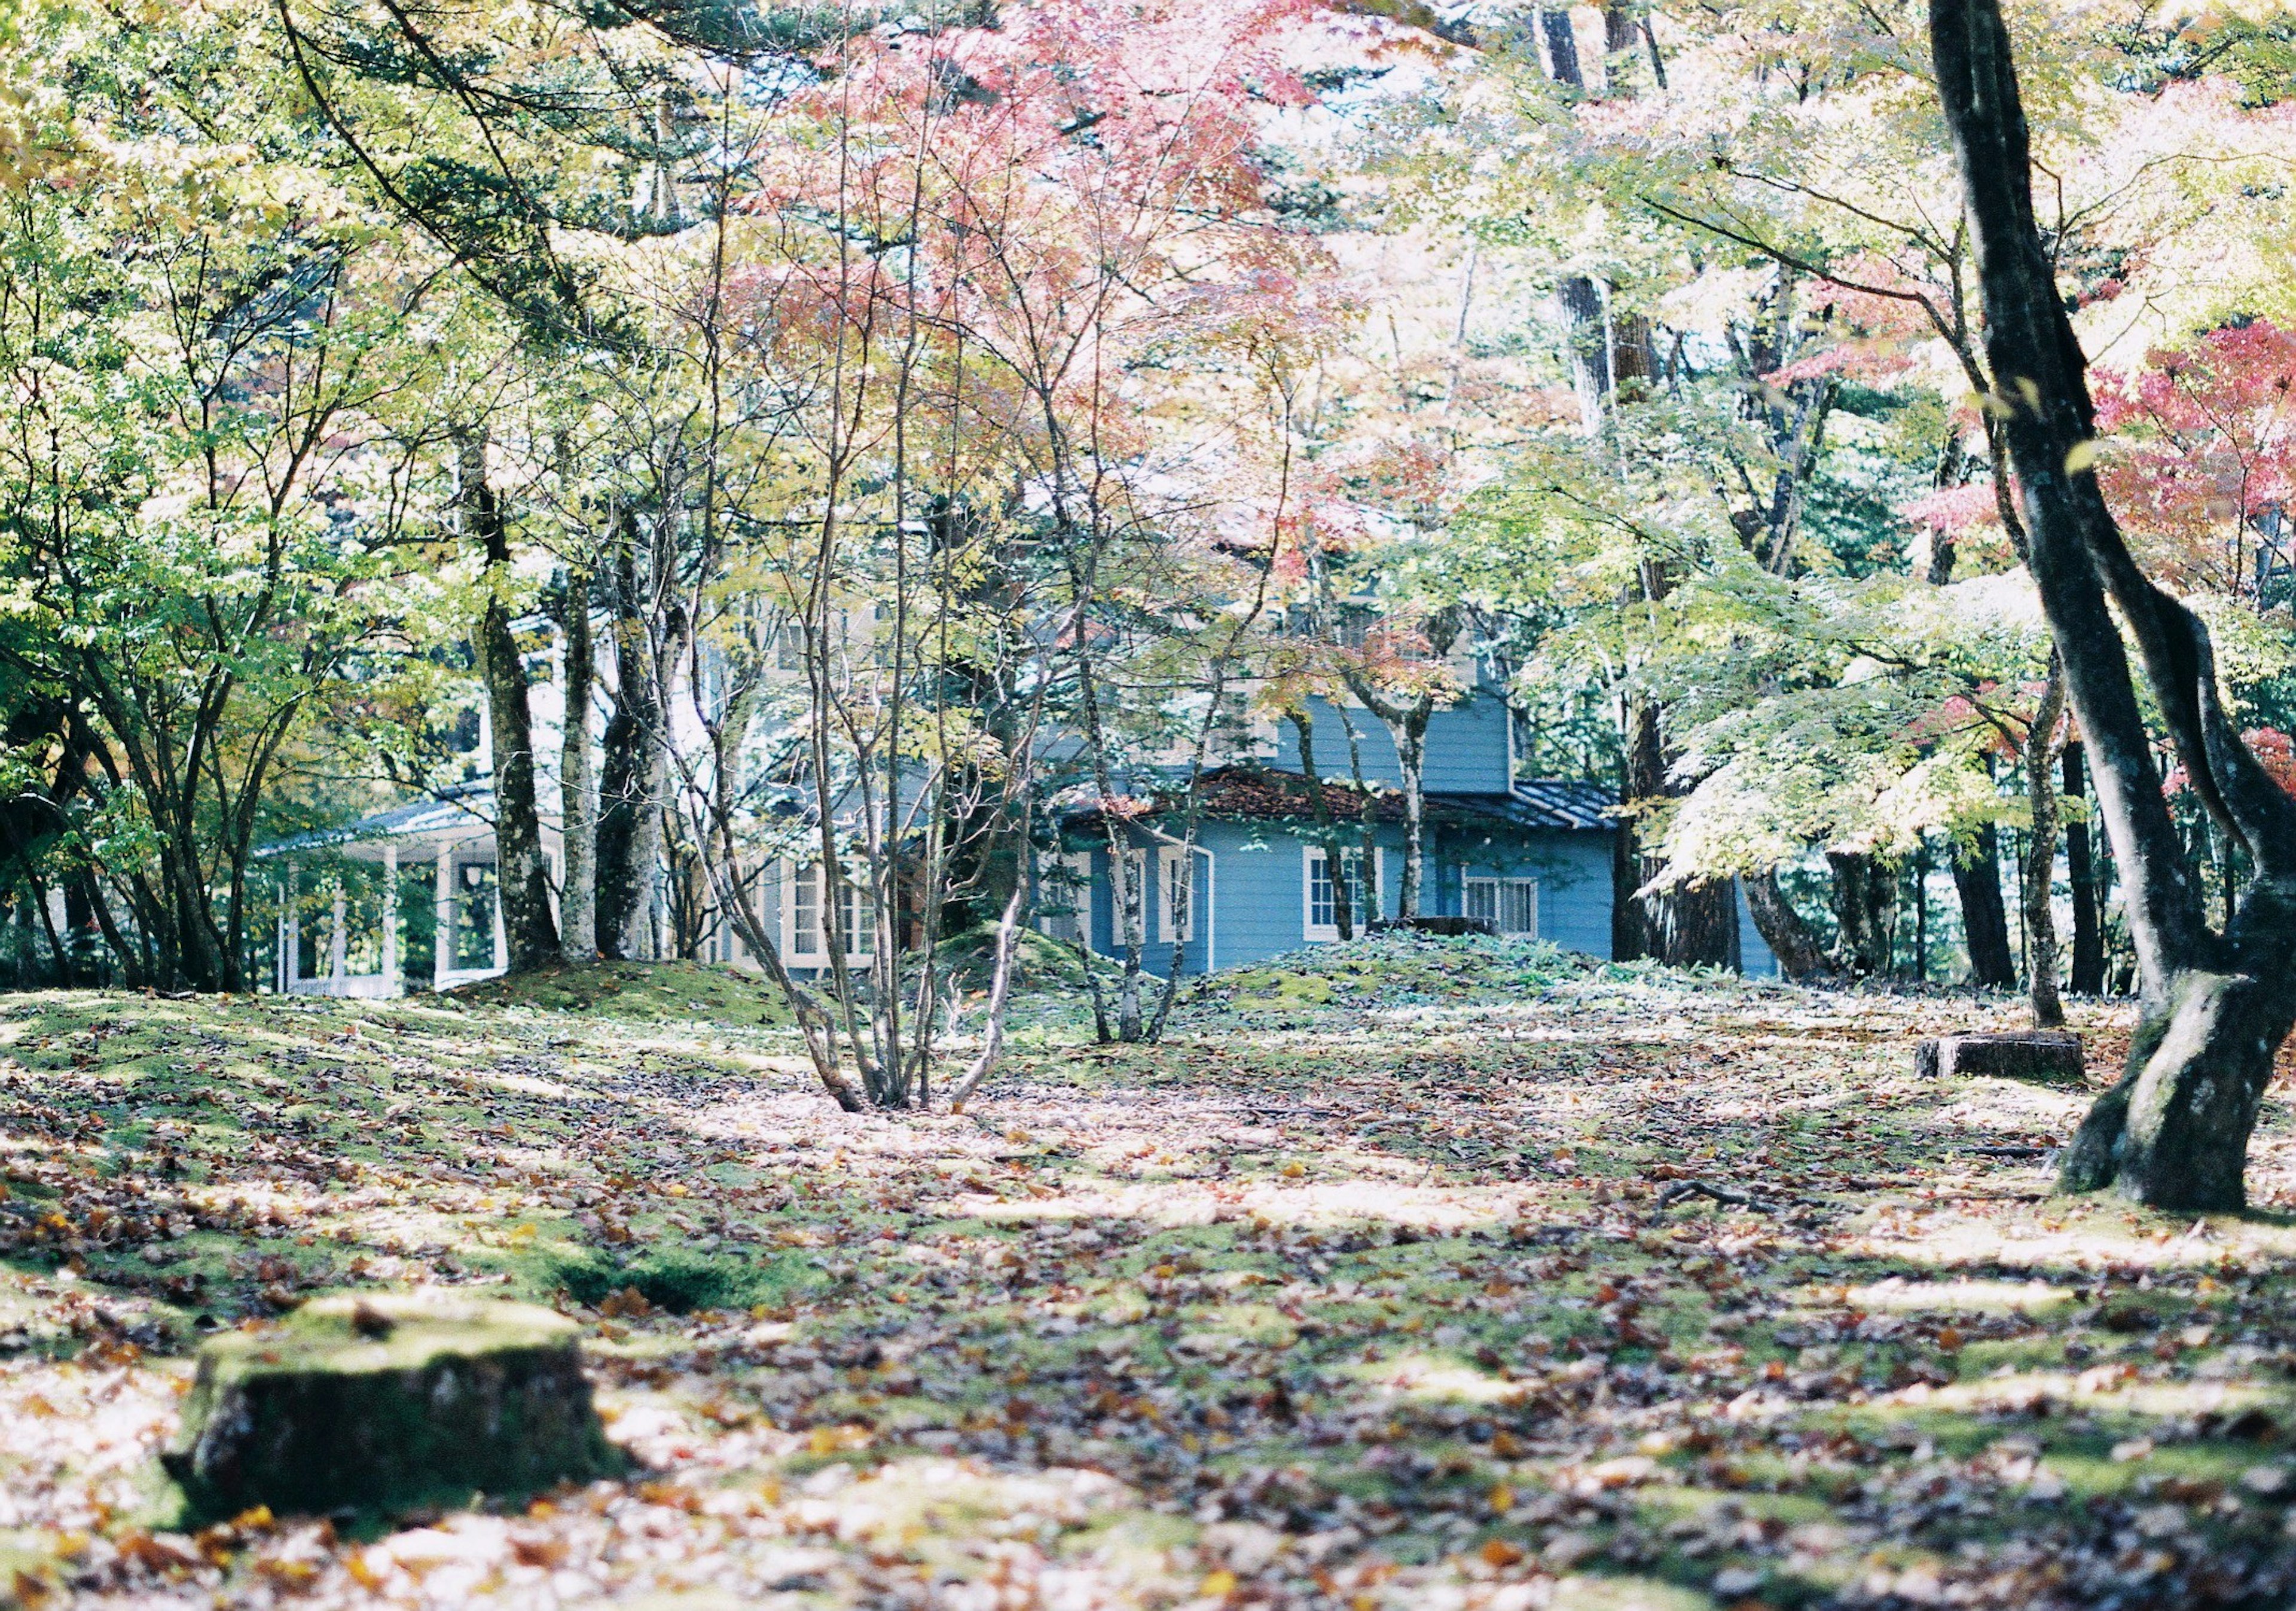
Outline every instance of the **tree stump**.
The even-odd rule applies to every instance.
[[[1921,1076],[1983,1075],[2045,1081],[2080,1082],[2086,1075],[2081,1037],[2067,1032],[2034,1031],[1956,1034],[1923,1041],[1917,1050],[1916,1070]]]
[[[381,1296],[316,1299],[267,1330],[223,1333],[203,1345],[179,1436],[160,1462],[183,1492],[191,1522],[231,1516],[260,1504],[282,1514],[400,1507],[429,1501],[521,1493],[617,1471],[619,1454],[606,1440],[578,1362],[577,1326],[547,1309],[504,1302],[437,1296]]]

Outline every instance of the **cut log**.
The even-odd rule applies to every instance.
[[[2082,1043],[2078,1034],[2035,1031],[1971,1034],[1944,1036],[1922,1042],[1917,1051],[1916,1072],[1923,1076],[1982,1075],[2046,1081],[2081,1082],[2085,1072]]]
[[[472,1495],[518,1495],[618,1470],[619,1453],[606,1440],[579,1364],[577,1326],[550,1311],[530,1305],[443,1296],[377,1296],[317,1299],[264,1330],[224,1333],[203,1345],[179,1436],[160,1460],[184,1495],[187,1525],[266,1505],[277,1513],[323,1514],[346,1509],[372,1511]]]

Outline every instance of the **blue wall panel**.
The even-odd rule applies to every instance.
[[[1433,713],[1428,725],[1423,787],[1431,793],[1506,793],[1511,789],[1508,714],[1503,700],[1486,695],[1470,695],[1459,704]],[[1316,766],[1320,775],[1334,781],[1352,781],[1354,774],[1347,733],[1350,724],[1358,739],[1365,780],[1396,786],[1401,781],[1396,750],[1385,725],[1368,711],[1353,706],[1344,712],[1324,699],[1310,700]],[[1288,722],[1278,722],[1276,749],[1267,764],[1280,771],[1301,772],[1297,730]]]
[[[1462,879],[1470,876],[1536,879],[1538,883],[1538,936],[1570,949],[1608,959],[1611,953],[1611,902],[1610,835],[1607,831],[1549,830],[1485,831],[1447,830],[1436,844],[1442,873],[1434,911],[1454,916],[1463,912]]]
[[[1742,887],[1737,887],[1737,898],[1742,975],[1750,978],[1775,978],[1781,972],[1777,961],[1755,925],[1751,912]]]
[[[1202,823],[1197,857],[1198,926],[1185,966],[1188,974],[1250,963],[1303,947],[1306,939],[1306,824],[1217,822]],[[1446,830],[1431,832],[1429,879],[1423,904],[1431,913],[1457,914],[1462,875],[1528,877],[1539,880],[1539,936],[1566,947],[1605,958],[1611,952],[1609,838],[1607,832],[1498,830],[1488,834]],[[1152,853],[1159,842],[1142,835],[1137,842],[1149,851],[1147,968],[1160,976],[1168,965],[1171,945],[1160,933],[1161,861]],[[1391,919],[1399,912],[1403,834],[1399,826],[1380,825],[1374,836],[1381,853],[1382,914]],[[1093,852],[1092,941],[1095,951],[1113,955],[1112,900],[1104,851]]]

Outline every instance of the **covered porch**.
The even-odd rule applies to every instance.
[[[497,888],[491,789],[480,784],[365,818],[339,829],[303,835],[266,848],[264,855],[280,867],[274,985],[280,994],[365,999],[398,997],[412,987],[442,991],[504,973],[508,956]],[[418,904],[427,891],[430,932],[425,957],[408,954],[406,902],[419,903],[412,916],[418,928],[424,915]],[[371,887],[354,891],[337,859],[372,866]],[[554,886],[562,851],[554,824],[545,824],[545,839]],[[313,862],[320,863],[319,883],[312,887]]]

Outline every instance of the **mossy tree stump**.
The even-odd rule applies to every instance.
[[[577,1326],[545,1308],[495,1301],[428,1296],[324,1298],[303,1305],[274,1329],[223,1334],[203,1345],[178,1440],[160,1460],[183,1492],[193,1520],[228,1516],[261,1504],[283,1514],[390,1508],[473,1493],[516,1494],[613,1472],[619,1460],[603,1433],[579,1365]]]

